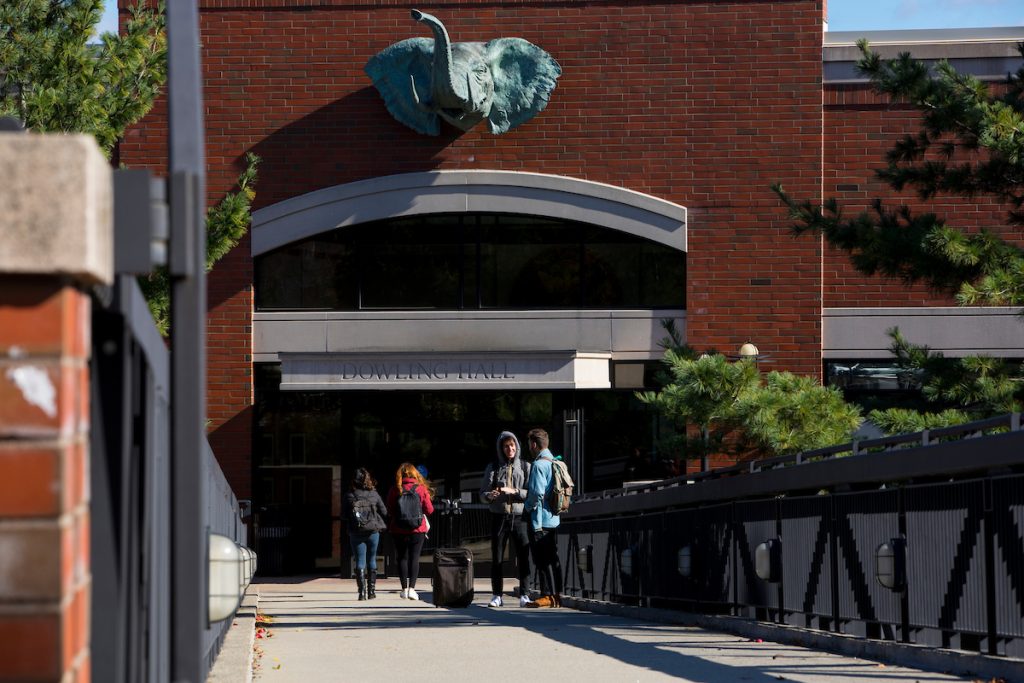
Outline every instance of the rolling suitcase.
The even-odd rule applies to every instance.
[[[437,607],[466,607],[471,604],[474,596],[474,578],[472,553],[469,549],[458,547],[436,548],[434,555],[432,582],[433,603]],[[444,501],[444,509],[441,515],[446,517],[448,533],[446,541],[454,546],[458,543],[453,537],[454,517],[461,513],[458,500]]]

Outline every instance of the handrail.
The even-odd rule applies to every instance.
[[[1021,413],[1015,412],[952,426],[925,430],[915,433],[891,435],[872,439],[856,440],[850,442],[804,452],[753,460],[735,465],[702,472],[683,475],[639,485],[601,491],[581,496],[574,502],[581,502],[653,492],[683,485],[695,485],[734,476],[790,467],[798,467],[842,457],[859,457],[875,453],[923,447],[933,447],[939,444],[975,438],[993,430],[1002,429],[1012,432],[1021,431]]]

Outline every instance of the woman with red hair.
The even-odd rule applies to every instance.
[[[418,469],[412,463],[402,463],[396,472],[395,485],[388,493],[387,506],[389,513],[389,529],[395,545],[401,586],[401,597],[418,601],[415,585],[418,577],[420,556],[428,528],[427,515],[432,514],[434,509],[431,499],[435,492]]]

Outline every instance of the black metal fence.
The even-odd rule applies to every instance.
[[[658,606],[710,614],[727,614],[871,638],[1024,657],[1024,434],[1017,414],[957,428],[867,442],[732,468],[584,497],[563,517],[559,540],[567,595],[619,602]]]
[[[171,681],[173,566],[171,545],[172,491],[170,438],[169,355],[133,277],[120,276],[108,306],[94,305],[93,319],[92,380],[91,508],[92,606],[91,648],[94,680],[114,682]],[[179,492],[178,497],[199,510],[209,531],[225,535],[244,546],[246,538],[237,501],[208,445],[205,450],[205,495],[195,492]],[[201,640],[202,681],[211,667],[231,619],[227,619],[196,634]]]

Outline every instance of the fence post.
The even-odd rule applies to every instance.
[[[171,665],[173,682],[199,683],[207,677],[203,639],[209,628],[207,609],[207,564],[208,520],[204,519],[209,497],[204,423],[206,419],[205,159],[204,151],[198,10],[196,0],[176,0],[167,4],[168,78],[170,248],[168,270],[171,277],[171,424],[172,592],[173,596]]]
[[[91,573],[89,488],[90,454],[89,376],[91,287],[113,282],[111,170],[93,139],[89,136],[0,134],[0,294],[0,540],[4,559],[0,571],[0,680],[88,680]]]

